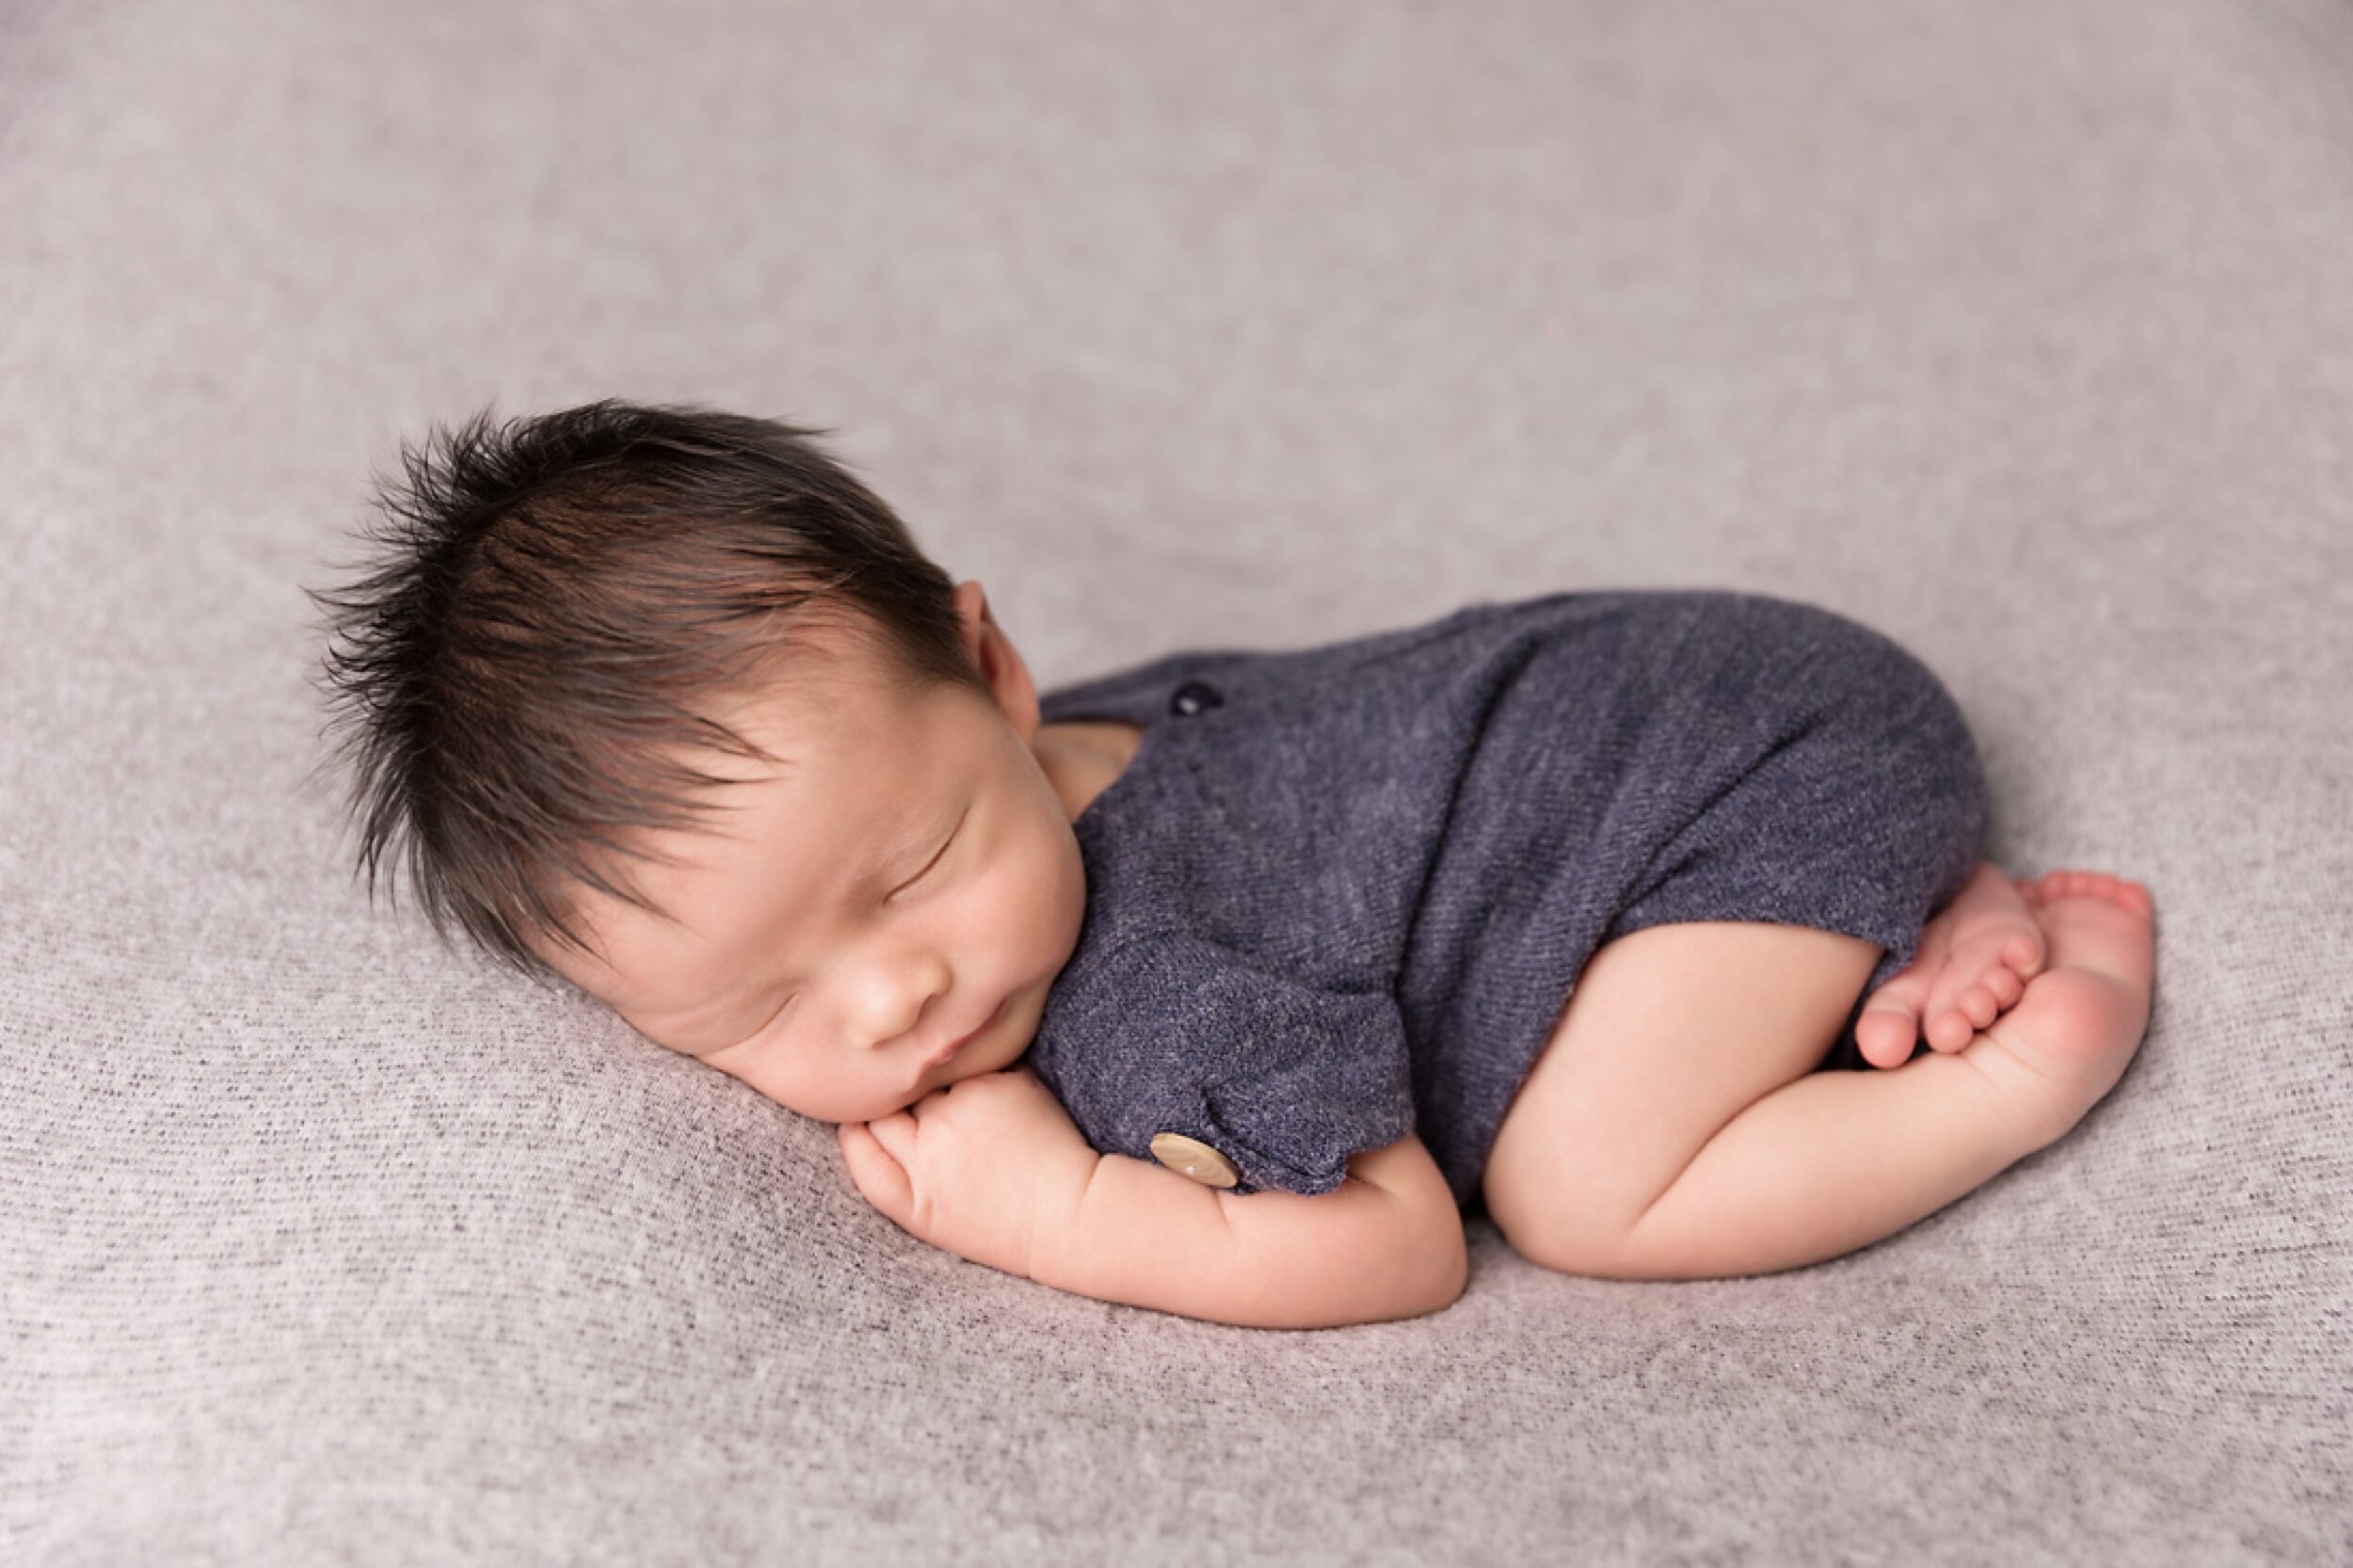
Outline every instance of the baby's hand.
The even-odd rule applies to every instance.
[[[873,1207],[916,1238],[1001,1271],[1031,1278],[1033,1243],[1045,1226],[1068,1226],[1099,1160],[1057,1099],[1027,1067],[1017,1067],[966,1079],[930,1094],[906,1110],[870,1123],[842,1123],[838,1137],[852,1180]]]

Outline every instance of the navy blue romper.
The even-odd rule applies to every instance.
[[[1078,947],[1052,987],[1028,1060],[1096,1149],[1150,1160],[1153,1136],[1171,1131],[1216,1148],[1240,1171],[1236,1191],[1330,1192],[1353,1155],[1418,1132],[1463,1206],[1473,1203],[1493,1141],[1586,964],[1601,943],[1649,926],[1682,921],[1764,920],[1851,935],[1884,948],[1865,994],[1910,963],[1926,920],[1961,888],[1981,858],[1990,823],[1980,760],[1960,708],[1933,673],[1886,637],[1832,612],[1762,595],[1717,591],[1610,591],[1478,603],[1428,625],[1308,648],[1183,651],[1043,696],[1044,721],[1122,720],[1144,727],[1132,761],[1073,824],[1090,884]],[[1851,1032],[1861,996],[1825,1065],[1861,1066]]]

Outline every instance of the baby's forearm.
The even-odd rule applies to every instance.
[[[1412,1144],[1358,1156],[1341,1188],[1315,1197],[1277,1191],[1241,1195],[1206,1187],[1162,1166],[1117,1155],[1102,1156],[1082,1197],[1065,1221],[1037,1237],[1032,1272],[1040,1283],[1091,1297],[1244,1326],[1305,1329],[1404,1318],[1439,1310],[1460,1295],[1467,1270],[1460,1213],[1425,1151]]]

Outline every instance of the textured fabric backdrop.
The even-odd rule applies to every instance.
[[[2325,0],[1909,4],[721,4],[0,3],[0,1559],[14,1563],[2343,1562],[2351,1555],[2353,837],[2353,12]],[[1947,679],[1985,750],[2004,865],[2108,867],[2146,881],[2161,910],[2154,1027],[2133,1071],[2073,1134],[1926,1223],[1848,1259],[1769,1278],[1665,1285],[1578,1281],[1524,1264],[1478,1221],[1468,1293],[1436,1318],[1308,1335],[1229,1329],[1064,1297],[914,1244],[857,1199],[825,1129],[433,940],[411,906],[368,909],[319,753],[312,606],[399,440],[491,401],[513,414],[613,393],[818,422],[958,577],[977,577],[1045,685],[1187,646],[1296,646],[1429,619],[1472,599],[1583,586],[1732,586],[1822,602],[1893,634]]]

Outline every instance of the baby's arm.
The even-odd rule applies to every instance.
[[[1161,1165],[1119,1155],[1102,1155],[1080,1199],[1063,1223],[1042,1229],[1033,1259],[1037,1280],[1076,1293],[1235,1324],[1272,1328],[1324,1327],[1412,1317],[1440,1310],[1460,1296],[1467,1275],[1466,1248],[1460,1212],[1435,1162],[1417,1137],[1352,1157],[1343,1185],[1320,1196],[1273,1191],[1242,1195],[1204,1186]]]
[[[1354,1156],[1340,1188],[1315,1197],[1275,1191],[1241,1195],[1203,1186],[1159,1164],[1090,1149],[1060,1104],[1025,1067],[965,1080],[888,1118],[840,1128],[841,1147],[853,1179],[870,1202],[910,1234],[970,1259],[1086,1296],[1246,1326],[1305,1328],[1389,1320],[1437,1311],[1459,1297],[1466,1277],[1466,1249],[1459,1210],[1435,1162],[1417,1138]]]

